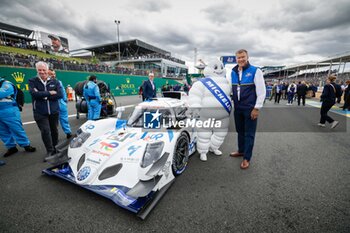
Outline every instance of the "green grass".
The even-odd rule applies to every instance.
[[[80,63],[89,63],[90,61],[78,58],[74,58],[59,56],[48,54],[44,53],[44,52],[32,50],[17,48],[5,46],[1,46],[0,44],[0,52],[13,53],[27,55],[35,55],[39,58],[51,58],[59,60],[70,61],[76,61]]]

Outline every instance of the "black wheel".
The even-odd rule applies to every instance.
[[[174,176],[178,176],[182,174],[185,170],[186,169],[189,156],[189,139],[186,133],[182,133],[177,140],[174,150],[172,165],[172,169]]]

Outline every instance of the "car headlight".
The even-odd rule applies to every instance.
[[[162,154],[161,155],[164,146],[164,142],[160,141],[161,142],[149,143],[147,144],[142,160],[141,167],[144,168],[148,166],[156,161],[160,158]]]
[[[79,133],[76,137],[71,140],[70,145],[71,148],[76,148],[81,147],[84,142],[91,136],[91,134],[87,132],[83,132],[83,131]]]

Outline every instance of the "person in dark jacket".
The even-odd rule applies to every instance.
[[[306,85],[305,81],[302,81],[301,83],[300,81],[297,87],[297,92],[298,106],[300,106],[300,101],[302,98],[302,103],[304,107],[305,105],[305,98],[307,93],[308,87]]]
[[[156,86],[154,82],[154,75],[153,73],[149,73],[149,78],[148,80],[144,82],[143,87],[143,96],[145,100],[149,100],[156,97]]]
[[[350,111],[350,80],[347,80],[346,82],[346,86],[344,92],[344,105],[342,107],[344,111],[346,110]]]
[[[41,132],[41,136],[45,146],[47,152],[47,156],[50,156],[56,153],[55,148],[58,142],[58,131],[59,109],[59,101],[63,96],[60,83],[54,79],[49,79],[48,72],[49,68],[47,63],[43,62],[36,63],[37,77],[31,78],[29,81],[29,91],[32,97],[33,111],[34,118]]]
[[[143,93],[143,87],[145,80],[143,80],[141,86],[139,88],[139,93],[138,91],[139,97],[142,97],[142,101],[146,100],[145,99]]]
[[[275,105],[276,103],[279,104],[282,92],[282,86],[278,81],[277,84],[275,86]]]
[[[320,121],[317,125],[321,127],[325,127],[325,125],[326,121],[330,123],[331,124],[331,128],[335,128],[339,123],[340,122],[336,121],[326,114],[328,113],[328,112],[332,107],[335,103],[337,98],[341,92],[341,87],[335,83],[336,77],[337,76],[332,75],[327,78],[326,84],[323,89],[323,91],[321,97],[322,104],[320,112],[321,116]]]

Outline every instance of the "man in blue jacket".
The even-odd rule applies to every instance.
[[[236,58],[238,65],[233,68],[231,72],[232,88],[234,107],[234,114],[236,130],[238,134],[238,151],[232,152],[229,156],[236,157],[243,157],[243,160],[240,166],[242,170],[249,167],[253,149],[257,124],[257,119],[259,115],[259,111],[262,107],[265,99],[266,89],[262,71],[258,68],[251,65],[248,60],[248,51],[241,49],[236,52]]]
[[[56,153],[55,147],[58,142],[58,130],[59,108],[59,101],[62,97],[62,90],[60,85],[58,81],[54,79],[50,79],[48,73],[49,68],[47,63],[43,62],[36,63],[37,76],[29,80],[29,91],[32,97],[33,111],[34,118],[41,132],[41,136],[45,146],[47,152],[47,156],[50,156]]]
[[[149,73],[149,78],[148,80],[144,82],[143,87],[143,95],[145,100],[149,100],[156,97],[156,86],[154,82],[154,75],[153,73]]]
[[[19,151],[16,146],[16,142],[19,146],[24,147],[25,151],[29,152],[33,152],[37,149],[30,146],[30,142],[23,128],[19,109],[17,105],[16,99],[16,89],[12,83],[0,77],[0,138],[3,142],[7,148],[7,152],[2,156],[7,157]]]
[[[97,84],[97,78],[94,74],[89,77],[89,82],[84,86],[83,91],[84,98],[86,99],[88,106],[88,120],[97,120],[100,118],[101,106],[101,98],[99,88]]]
[[[49,77],[57,80],[60,84],[62,92],[62,96],[63,96],[59,101],[60,112],[59,113],[59,121],[61,125],[62,129],[66,135],[67,139],[71,138],[72,137],[71,130],[68,119],[67,95],[62,83],[60,80],[56,79],[56,72],[55,71],[50,69],[49,72]]]

